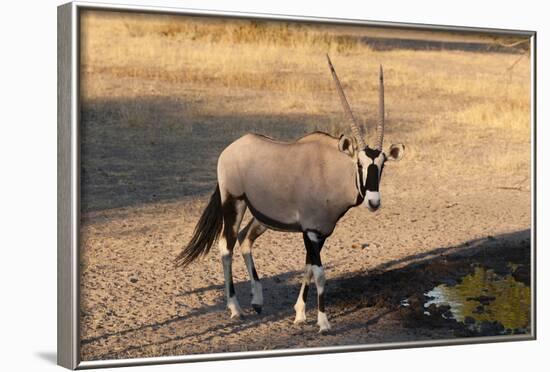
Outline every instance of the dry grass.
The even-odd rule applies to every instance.
[[[495,53],[482,51],[377,50],[361,40],[365,37],[399,37],[399,33],[366,28],[242,21],[185,17],[94,13],[83,14],[82,73],[82,93],[85,110],[101,102],[113,102],[109,110],[96,109],[94,119],[120,127],[144,131],[153,143],[162,142],[163,127],[167,126],[186,135],[197,135],[202,127],[209,124],[223,129],[227,138],[231,139],[245,131],[262,131],[277,136],[279,125],[293,123],[304,131],[320,129],[337,134],[348,130],[325,60],[326,52],[331,55],[356,115],[372,127],[376,116],[377,82],[378,64],[385,66],[388,141],[406,142],[408,164],[412,169],[429,167],[431,175],[449,177],[459,173],[473,178],[505,177],[511,174],[522,178],[529,175],[530,111],[530,75],[529,58],[516,53]],[[405,37],[461,40],[461,36],[442,33],[411,32]],[[486,37],[465,36],[469,41],[486,42]]]

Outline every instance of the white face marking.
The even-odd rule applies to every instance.
[[[383,153],[381,152],[378,157],[374,160],[374,162],[378,167],[380,171],[382,165],[384,162],[385,158]]]
[[[380,204],[380,193],[378,192],[374,192],[366,191],[366,196],[363,201],[361,205],[363,206],[361,207],[367,208],[369,211],[374,212],[379,208]]]
[[[367,189],[366,193],[366,197],[365,200],[369,201],[373,204],[375,205],[379,205],[380,203],[380,192],[376,191],[368,191]]]
[[[362,168],[363,166],[363,178],[362,180],[363,186],[366,182],[367,173],[366,171],[368,167],[372,162],[370,158],[368,158],[365,152],[366,151],[360,151],[358,155],[359,163],[360,161]]]

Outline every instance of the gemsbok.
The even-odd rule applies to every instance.
[[[176,258],[176,265],[186,266],[199,257],[207,254],[217,240],[224,272],[227,305],[232,317],[240,317],[243,313],[236,296],[232,276],[232,258],[235,245],[238,241],[250,277],[252,297],[251,306],[260,314],[263,304],[262,286],[255,268],[251,248],[256,239],[268,229],[280,231],[302,233],[306,252],[305,269],[298,298],[294,307],[296,314],[294,323],[303,323],[306,319],[305,305],[312,277],[316,286],[318,310],[317,323],[321,332],[329,330],[330,326],[325,310],[324,292],[325,276],[321,260],[321,250],[325,241],[332,233],[338,221],[350,208],[362,205],[374,212],[381,206],[379,185],[386,160],[400,160],[404,151],[404,144],[391,145],[387,153],[382,150],[384,135],[384,87],[382,66],[380,66],[379,91],[379,113],[376,139],[374,148],[367,146],[352,112],[332,63],[327,55],[330,70],[346,115],[351,124],[353,137],[342,135],[338,138],[319,132],[312,133],[292,142],[281,142],[261,135],[246,134],[229,145],[219,156],[217,171],[218,184],[196,226],[191,240]],[[238,232],[247,207],[253,217],[247,225]]]

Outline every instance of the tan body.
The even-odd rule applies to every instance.
[[[227,147],[218,158],[218,181],[221,193],[222,203],[228,198],[244,199],[253,216],[263,224],[275,230],[302,232],[307,231],[315,231],[327,236],[331,234],[339,218],[351,207],[358,203],[358,191],[355,185],[356,163],[351,157],[339,150],[338,145],[339,140],[324,133],[313,133],[293,142],[280,142],[260,135],[248,134],[240,138]]]

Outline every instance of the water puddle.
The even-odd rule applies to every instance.
[[[443,284],[436,287],[425,294],[430,300],[423,305],[427,310],[433,303],[437,306],[446,305],[450,306],[449,310],[443,317],[452,317],[459,322],[463,322],[472,329],[482,330],[489,326],[493,326],[493,333],[500,334],[512,334],[530,333],[530,314],[531,290],[529,285],[515,279],[513,273],[522,265],[507,264],[508,273],[497,273],[493,270],[477,266],[472,274],[466,276],[458,283],[453,285]]]

